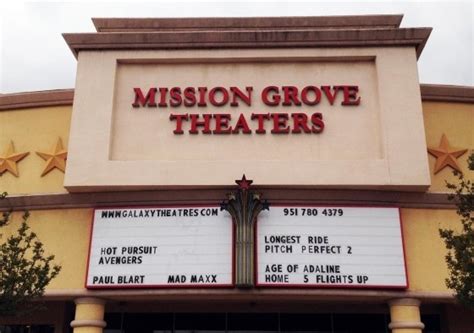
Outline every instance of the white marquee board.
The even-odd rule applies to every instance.
[[[407,280],[399,208],[290,206],[280,207],[272,206],[269,211],[262,212],[259,216],[257,226],[257,285],[264,287],[286,286],[305,287],[407,288],[408,284]]]
[[[202,287],[233,286],[233,231],[232,220],[228,212],[223,212],[216,206],[199,207],[192,206],[180,207],[116,208],[95,210],[90,248],[86,288],[100,288],[163,287]]]

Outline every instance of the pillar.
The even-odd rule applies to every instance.
[[[420,301],[415,299],[407,298],[400,299],[396,299],[389,302],[390,310],[391,322],[389,326],[393,333],[421,333],[425,325],[421,322],[420,313]]]
[[[75,304],[76,304],[75,319],[71,323],[71,327],[73,327],[73,333],[102,333],[106,323],[103,319],[104,319],[104,315],[105,301],[97,298],[87,297],[76,299]]]

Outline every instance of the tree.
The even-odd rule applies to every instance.
[[[446,260],[450,274],[445,284],[456,292],[456,297],[460,303],[466,305],[467,307],[474,308],[474,211],[474,181],[466,178],[463,174],[455,171],[454,173],[459,180],[455,184],[447,182],[447,187],[454,192],[448,196],[455,203],[462,227],[461,232],[457,233],[449,229],[439,229],[440,235],[443,239],[449,252],[446,256]],[[469,156],[468,163],[469,170],[474,170],[474,152]]]
[[[45,287],[59,274],[61,267],[53,264],[54,256],[52,255],[46,256],[43,245],[34,232],[30,231],[28,224],[29,213],[25,211],[22,217],[22,221],[20,226],[16,233],[10,236],[4,243],[0,245],[0,316],[5,315],[18,315],[28,313],[39,308],[41,304],[32,301],[36,300],[44,294]],[[3,212],[0,222],[0,228],[6,225],[10,222],[11,212]],[[5,199],[7,193],[1,193],[0,199]]]

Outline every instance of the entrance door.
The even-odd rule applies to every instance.
[[[390,319],[388,314],[370,314],[365,313],[351,314],[291,313],[145,313],[108,313],[105,318],[107,326],[103,333],[254,333],[258,332],[271,333],[289,332],[293,333],[302,332],[325,333],[390,333],[388,326]],[[422,316],[422,320],[425,324],[425,333],[441,333],[439,316],[435,315]]]

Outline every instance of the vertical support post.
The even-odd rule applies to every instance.
[[[97,298],[87,297],[76,299],[75,304],[76,304],[75,319],[71,322],[71,326],[73,329],[73,333],[103,333],[103,328],[106,327],[106,322],[104,321],[105,301]]]
[[[249,179],[248,181],[244,174],[241,180],[236,180],[238,187],[237,191],[227,195],[228,198],[221,203],[221,210],[226,210],[231,215],[236,228],[235,260],[236,282],[237,287],[242,288],[251,288],[254,284],[254,228],[256,219],[261,210],[269,210],[269,202],[261,200],[261,195],[248,190],[253,181]]]
[[[390,308],[391,322],[389,326],[393,333],[421,333],[425,325],[421,322],[420,309],[420,301],[415,299],[407,298],[403,298],[390,301],[389,304]]]

